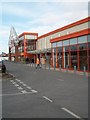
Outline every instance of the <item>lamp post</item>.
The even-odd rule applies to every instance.
[[[9,45],[9,52],[8,56],[10,61],[11,61],[11,49]]]
[[[9,40],[8,46],[9,44],[9,48],[8,59],[9,60],[11,61],[11,45]]]
[[[14,42],[15,46],[15,61],[18,62],[18,44],[19,42],[17,40]]]

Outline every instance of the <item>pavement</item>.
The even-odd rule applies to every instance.
[[[2,96],[2,117],[5,118],[74,118],[83,119],[88,118],[88,77],[79,75],[66,73],[65,72],[46,70],[48,69],[36,69],[32,67],[28,66],[24,64],[9,62],[5,62],[5,63],[7,67],[7,72],[12,74],[13,76],[13,78],[8,80],[2,80],[2,93],[0,96]]]

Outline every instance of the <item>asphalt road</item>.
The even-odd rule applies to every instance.
[[[77,118],[81,119],[82,118],[88,118],[88,77],[86,77],[79,75],[57,71],[52,70],[36,69],[26,65],[17,63],[9,62],[5,62],[8,72],[14,75],[16,77],[12,80],[3,80],[2,83],[2,117],[5,118]]]

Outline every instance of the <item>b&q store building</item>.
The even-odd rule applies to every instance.
[[[73,70],[75,65],[78,71],[83,71],[84,65],[86,68],[87,72],[90,72],[90,25],[90,17],[83,19],[68,25],[50,32],[40,36],[38,36],[38,33],[29,33],[25,32],[19,35],[18,53],[17,56],[18,56],[18,60],[21,61],[22,59],[27,57],[35,63],[36,62],[36,58],[39,57],[41,61],[42,64],[46,64],[46,65],[50,64],[52,67],[56,67],[56,68],[60,67],[63,69],[69,68],[67,69],[72,70]],[[12,48],[11,46],[11,58],[12,60],[15,55],[16,57],[14,45]]]

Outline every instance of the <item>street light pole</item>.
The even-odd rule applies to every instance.
[[[15,41],[15,61],[18,62],[18,41]]]
[[[9,45],[9,52],[8,56],[10,61],[11,61],[11,49]]]

